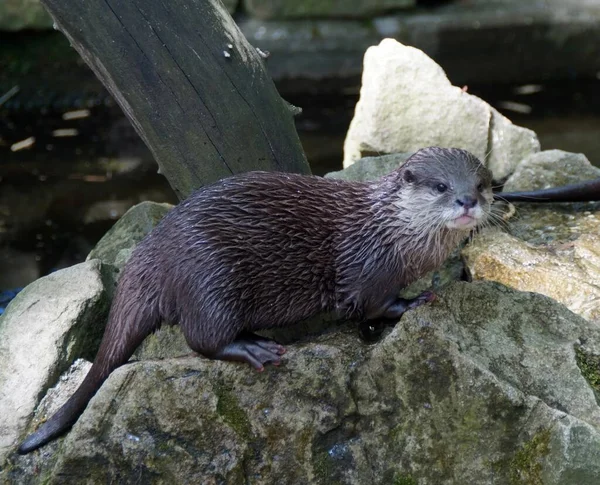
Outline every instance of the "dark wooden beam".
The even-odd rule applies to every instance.
[[[219,0],[42,0],[56,24],[114,97],[154,155],[164,175],[180,198],[184,198],[196,188],[228,175],[251,170],[275,170],[308,173],[309,169],[294,126],[292,114],[278,93],[265,68],[263,60],[248,42]]]

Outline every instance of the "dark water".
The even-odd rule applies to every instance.
[[[129,207],[143,200],[177,202],[164,178],[156,173],[156,164],[119,109],[91,74],[82,67],[74,80],[60,59],[64,52],[44,53],[44,36],[36,37],[38,44],[30,49],[26,63],[16,45],[23,39],[18,35],[9,37],[9,42],[0,36],[0,101],[0,308],[3,290],[18,288],[56,269],[82,261],[96,242]],[[468,91],[483,98],[519,125],[530,127],[538,133],[543,149],[556,148],[585,153],[592,162],[598,165],[600,161],[600,79],[577,80],[522,86],[469,86]],[[329,90],[325,93],[285,96],[288,101],[303,108],[303,114],[297,118],[297,128],[314,173],[321,174],[341,168],[343,141],[358,98],[357,89],[346,89],[343,94]],[[19,86],[19,92],[6,101],[1,98],[14,86]],[[28,147],[14,151],[23,140],[28,140]],[[278,86],[285,93],[286,86]]]

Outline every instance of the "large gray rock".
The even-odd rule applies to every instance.
[[[298,0],[292,2],[288,0],[244,0],[245,10],[251,15],[263,19],[277,19],[323,17],[367,17],[393,10],[415,6],[415,0]]]
[[[46,391],[78,356],[93,360],[104,329],[113,292],[120,270],[126,262],[133,249],[170,209],[171,205],[144,202],[130,209],[101,240],[88,257],[88,262],[56,272],[29,285],[10,303],[0,321],[0,431],[0,463],[19,438],[39,401]],[[168,350],[179,342],[180,348],[185,341],[176,333],[178,340],[171,346],[152,346],[155,336],[147,340],[145,355],[149,356],[178,354]],[[64,401],[65,395],[42,405],[41,409],[50,414]],[[39,423],[46,414],[39,412],[34,422]],[[159,342],[170,341],[163,336]],[[82,379],[85,374],[79,371],[78,376]]]
[[[534,291],[551,297],[567,306],[570,310],[600,325],[600,203],[578,204],[526,204],[520,203],[516,205],[517,214],[507,222],[508,233],[496,231],[483,232],[463,251],[463,255],[472,276],[476,279],[493,280],[524,291]],[[532,190],[559,186],[600,177],[600,169],[592,166],[584,155],[568,153],[557,150],[550,150],[531,155],[521,163],[505,185],[505,191]]]
[[[407,159],[413,154],[411,153],[395,153],[393,154],[376,157],[365,157],[357,161],[348,167],[342,170],[326,174],[324,178],[332,178],[344,180],[365,181],[372,181],[390,173],[404,164]]]
[[[0,465],[6,455],[17,443],[29,421],[34,410],[43,394],[70,365],[76,357],[93,358],[103,331],[109,305],[100,261],[93,260],[51,274],[34,282],[21,291],[9,305],[0,320]]]
[[[42,475],[47,483],[209,483],[302,484],[493,483],[596,484],[600,471],[600,409],[594,393],[598,375],[591,365],[600,353],[600,331],[547,297],[518,292],[493,283],[456,283],[441,294],[437,302],[408,313],[400,324],[378,344],[365,347],[353,333],[340,332],[289,348],[282,365],[258,374],[245,365],[191,358],[139,362],[125,366],[113,373],[67,436],[26,457],[15,457],[2,476],[21,484],[33,483]]]
[[[480,99],[451,84],[441,67],[419,50],[405,46],[391,39],[385,39],[378,46],[369,48],[365,54],[361,93],[344,145],[344,165],[348,166],[366,154],[381,154],[399,152],[413,152],[420,148],[428,146],[456,147],[468,150],[482,160],[494,173],[497,178],[503,178],[509,175],[519,161],[532,153],[539,151],[539,143],[534,133],[529,130],[516,126]]]
[[[154,228],[173,206],[165,203],[143,202],[134,206],[125,213],[101,239],[87,257],[87,260],[100,259],[103,263],[110,264],[120,269],[124,266],[136,245]]]
[[[31,423],[36,427],[44,422],[50,416],[59,410],[59,409],[77,389],[84,379],[86,375],[92,367],[92,363],[82,358],[77,358],[73,363],[69,369],[64,373],[60,377],[53,387],[48,390],[37,407]]]
[[[593,166],[584,154],[578,153],[571,153],[560,150],[546,150],[534,154],[521,161],[513,173],[506,181],[503,188],[504,192],[537,190],[571,184],[600,177],[600,168]]]

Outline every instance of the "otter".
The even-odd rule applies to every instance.
[[[107,326],[94,364],[76,392],[47,422],[25,439],[17,451],[24,455],[63,434],[74,424],[98,389],[114,369],[126,363],[140,343],[165,321],[179,323],[190,349],[208,358],[245,362],[261,372],[266,364],[279,365],[286,348],[254,333],[259,330],[288,326],[324,312],[335,313],[339,318],[358,321],[360,325],[397,321],[405,311],[431,301],[435,296],[427,291],[413,299],[399,299],[398,292],[429,271],[438,268],[460,241],[488,220],[494,198],[491,172],[474,156],[465,150],[431,147],[417,151],[400,168],[374,182],[353,182],[277,172],[251,172],[230,177],[200,189],[168,213],[135,249],[122,274],[111,306]]]
[[[63,433],[73,425],[111,371],[126,363],[140,343],[165,322],[178,322],[191,349],[207,358],[246,362],[261,372],[267,363],[278,365],[285,350],[281,345],[253,334],[257,330],[288,326],[326,311],[345,319],[360,321],[396,320],[406,311],[434,298],[428,291],[411,300],[397,298],[400,290],[439,265],[469,232],[487,219],[493,199],[490,171],[474,156],[463,150],[431,147],[417,152],[401,167],[375,182],[363,183],[276,172],[251,172],[230,177],[200,189],[169,212],[135,249],[120,278],[109,314],[107,326],[92,368],[71,398],[41,427],[25,439],[17,451],[24,455]]]

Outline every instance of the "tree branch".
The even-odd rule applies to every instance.
[[[114,97],[154,155],[163,173],[179,197],[184,198],[194,189],[225,176],[250,170],[275,170],[308,173],[309,169],[296,132],[291,113],[279,95],[256,50],[249,44],[219,0],[42,0],[56,24]]]

